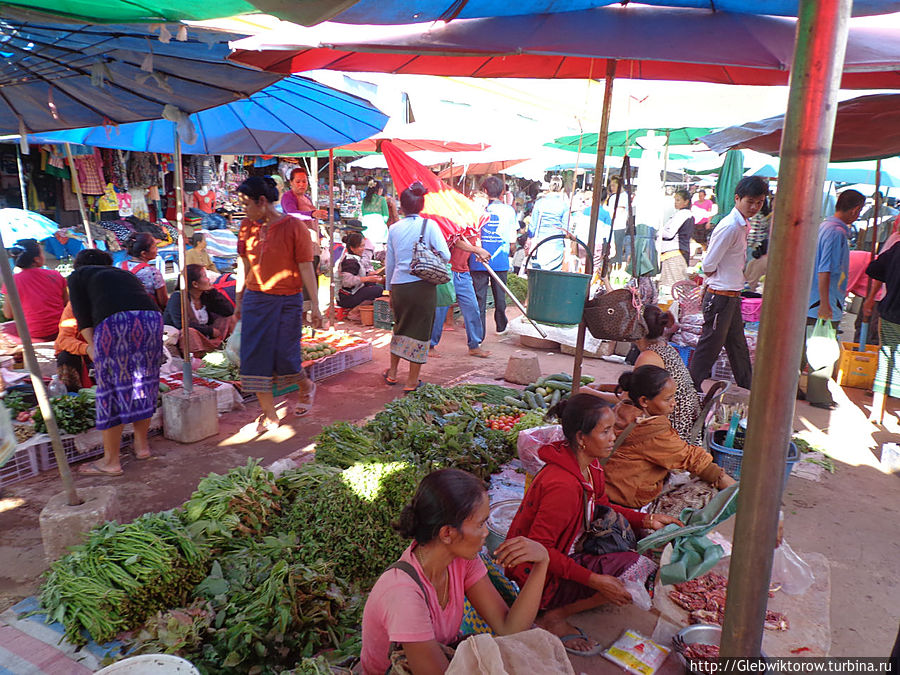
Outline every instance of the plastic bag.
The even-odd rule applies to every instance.
[[[538,451],[545,445],[564,440],[564,436],[561,425],[549,425],[519,431],[517,439],[517,445],[518,455],[526,472],[532,475],[536,475],[544,465],[543,461],[538,458]]]
[[[815,325],[808,329],[806,344],[806,359],[811,369],[816,370],[832,366],[840,357],[840,346],[837,341],[836,332],[830,321],[817,319]]]
[[[781,545],[775,549],[773,560],[771,579],[772,583],[781,585],[781,590],[790,595],[801,595],[813,584],[814,578],[811,567],[795,553],[786,541],[782,541]]]
[[[4,465],[16,452],[17,441],[9,410],[0,402],[0,466]]]
[[[236,366],[240,367],[240,345],[242,324],[242,320],[238,320],[231,335],[228,339],[225,345],[224,351],[229,361]]]
[[[496,637],[486,634],[475,635],[460,643],[447,670],[447,675],[468,675],[472,673],[480,673],[486,675],[513,675],[517,673],[557,673],[561,675],[576,674],[566,654],[564,646],[558,637],[540,628],[536,628],[507,636]]]

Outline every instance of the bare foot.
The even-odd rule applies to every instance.
[[[149,449],[142,449],[134,448],[134,455],[136,459],[140,460],[144,460],[148,459],[152,457],[152,455]]]
[[[429,349],[428,353],[428,357],[431,358],[441,358],[441,354],[439,354],[436,350],[432,348],[433,349]]]
[[[270,431],[274,431],[278,429],[280,425],[280,420],[276,419],[272,420],[262,414],[257,421],[257,433],[262,434]]]
[[[479,348],[470,349],[468,353],[471,356],[482,358],[488,358],[491,356],[492,352]]]
[[[596,647],[597,643],[587,636],[581,637],[568,637],[574,635],[585,635],[582,631],[572,625],[564,619],[559,619],[546,615],[536,621],[537,625],[560,638],[566,638],[564,645],[571,650],[581,652],[586,652]]]

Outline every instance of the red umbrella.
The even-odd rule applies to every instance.
[[[233,43],[232,60],[273,72],[291,73],[314,69],[484,77],[602,78],[606,59],[618,60],[617,78],[684,80],[736,84],[787,85],[796,32],[796,19],[631,5],[554,14],[455,20],[451,22],[382,27],[324,24],[314,28],[293,28],[288,32],[270,32]],[[891,29],[861,27],[850,29],[842,88],[900,88],[900,43]]]
[[[485,150],[491,146],[480,143],[466,143],[449,141],[422,139],[410,139],[392,138],[391,141],[396,148],[404,152],[426,151],[439,152],[469,152]],[[380,143],[388,139],[372,138],[343,146],[339,149],[363,152],[378,152]]]
[[[838,104],[836,120],[831,149],[831,161],[872,160],[900,155],[900,94],[874,94],[851,99]],[[746,148],[772,155],[779,154],[784,117],[778,116],[727,128],[699,138],[716,152],[723,152],[730,148]]]
[[[416,181],[420,181],[428,190],[422,215],[437,222],[450,247],[462,235],[474,234],[480,213],[473,201],[445,183],[427,167],[421,164],[399,149],[390,141],[381,141],[381,151],[387,161],[393,183],[400,192]]]
[[[500,173],[512,166],[522,163],[526,159],[515,159],[513,160],[503,160],[465,164],[457,164],[442,170],[437,176],[442,179],[453,178],[457,178],[463,175],[482,175]]]

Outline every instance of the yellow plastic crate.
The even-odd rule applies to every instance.
[[[849,342],[842,342],[837,380],[839,385],[853,388],[868,389],[872,388],[878,365],[879,351],[878,345],[866,345],[864,352],[856,351],[860,344]]]

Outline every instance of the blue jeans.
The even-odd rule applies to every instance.
[[[454,272],[452,274],[458,304],[464,320],[467,337],[468,349],[475,349],[479,347],[484,338],[484,327],[482,323],[471,276],[469,272]],[[430,343],[432,348],[436,347],[441,338],[448,307],[437,307]]]

